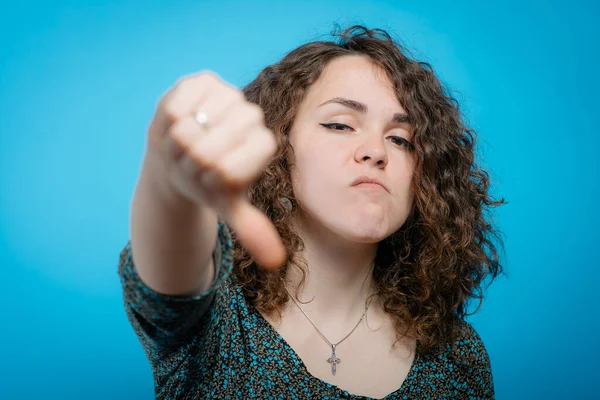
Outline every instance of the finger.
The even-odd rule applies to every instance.
[[[178,82],[166,100],[163,108],[166,115],[174,121],[196,111],[199,105],[206,102],[217,87],[230,87],[232,91],[238,90],[232,86],[225,82],[217,75],[211,72],[202,72],[185,78]]]
[[[200,104],[204,103],[220,84],[221,88],[230,87],[232,92],[238,89],[223,81],[215,74],[211,72],[202,72],[197,74],[186,77],[178,81],[174,87],[166,94],[162,98],[159,104],[157,112],[150,129],[159,132],[163,132],[167,130],[169,126],[178,120],[196,112]]]
[[[211,131],[229,119],[235,118],[237,119],[242,117],[231,111],[236,107],[247,103],[242,92],[233,88],[221,87],[214,90],[211,94],[210,98],[202,98],[198,99],[193,110],[193,113],[200,111],[202,112],[207,116],[208,120],[206,124]]]
[[[231,103],[225,106],[223,102],[214,106],[209,104],[222,114],[222,119],[217,122],[210,124],[210,131],[217,136],[234,132],[240,134],[247,136],[251,128],[258,126],[264,126],[264,114],[261,108],[257,105],[244,100]],[[212,120],[211,115],[207,112],[208,119]],[[210,106],[207,102],[206,107]],[[203,112],[205,110],[201,108]]]
[[[165,154],[172,160],[177,161],[194,146],[198,139],[207,135],[207,133],[195,120],[190,114],[188,117],[179,120],[168,129],[167,134],[163,139],[162,147]]]
[[[242,104],[237,104],[231,111],[226,120],[221,124],[209,130],[208,135],[200,136],[189,150],[190,155],[197,160],[204,167],[211,167],[221,164],[222,157],[225,157],[247,139],[256,128],[257,125],[262,126],[262,112],[257,107],[250,108],[246,105]],[[252,163],[252,159],[248,159],[248,163]]]
[[[224,217],[234,231],[236,236],[244,248],[249,252],[259,265],[265,268],[270,269],[281,267],[286,261],[287,256],[285,248],[275,227],[265,214],[255,207],[250,204],[242,195],[232,206],[228,211]]]
[[[272,160],[273,156],[277,150],[277,145],[272,133],[268,129],[264,128],[256,128],[243,143],[225,155],[218,165],[218,169],[222,178],[227,185],[233,188],[240,188],[245,187],[253,182],[262,173]]]

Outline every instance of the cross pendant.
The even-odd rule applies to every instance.
[[[331,357],[327,359],[327,362],[331,364],[332,372],[333,375],[336,375],[336,368],[338,363],[341,363],[341,359],[337,358],[335,351],[336,345],[332,345],[332,355]]]

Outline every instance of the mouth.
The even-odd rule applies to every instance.
[[[370,188],[378,190],[382,189],[389,193],[390,193],[388,187],[379,180],[375,178],[373,178],[366,176],[361,176],[354,180],[351,186],[355,187]]]

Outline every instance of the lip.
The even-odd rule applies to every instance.
[[[365,183],[371,184],[375,184],[379,185],[389,193],[391,193],[390,192],[386,185],[385,185],[379,180],[375,178],[369,177],[365,175],[366,176],[361,176],[354,180],[351,186],[356,186]]]

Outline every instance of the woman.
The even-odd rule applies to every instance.
[[[131,241],[121,254],[119,266],[127,314],[152,364],[158,398],[493,398],[494,392],[489,358],[480,337],[464,319],[469,298],[480,298],[483,281],[502,272],[494,242],[498,235],[484,215],[485,207],[503,204],[488,197],[489,176],[474,163],[474,133],[463,124],[456,101],[447,94],[428,65],[414,60],[383,31],[354,26],[339,34],[336,42],[313,42],[300,47],[263,71],[241,92],[209,72],[183,78],[162,99],[150,127],[148,146],[132,205]]]

